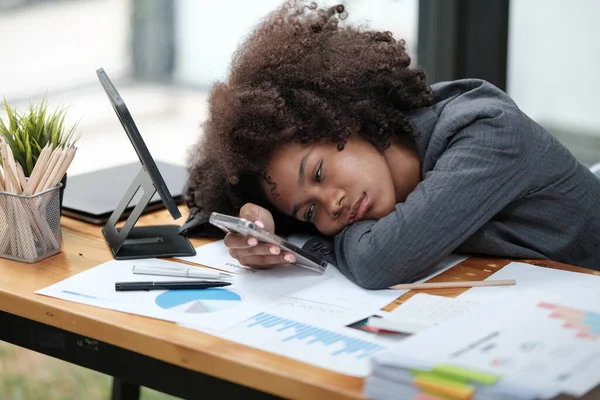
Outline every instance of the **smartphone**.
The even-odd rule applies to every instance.
[[[271,233],[252,222],[246,219],[213,212],[209,218],[209,222],[219,228],[226,232],[239,234],[246,237],[251,236],[260,241],[273,244],[278,246],[283,250],[293,253],[296,257],[296,265],[322,274],[325,270],[327,266],[327,262],[288,241],[281,237]]]

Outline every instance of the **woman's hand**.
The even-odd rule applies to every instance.
[[[270,268],[279,265],[293,263],[296,261],[294,254],[287,252],[282,252],[279,246],[263,242],[259,242],[256,238],[250,237],[246,237],[236,234],[228,233],[225,238],[224,243],[229,249],[230,255],[236,259],[242,264],[254,268]],[[272,214],[266,209],[251,203],[247,203],[241,208],[239,216],[255,223],[273,234],[275,227]]]

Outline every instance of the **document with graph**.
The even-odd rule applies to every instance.
[[[236,271],[229,287],[195,290],[163,290],[115,292],[115,282],[142,281],[167,281],[187,279],[164,276],[133,275],[132,266],[190,268],[190,265],[157,259],[138,260],[113,260],[80,273],[37,292],[39,294],[85,304],[178,323],[188,327],[283,355],[349,375],[362,376],[368,374],[370,357],[390,343],[388,337],[381,338],[361,330],[362,323],[383,307],[401,295],[402,291],[367,291],[355,285],[333,268],[329,268],[321,275],[299,268],[280,268],[269,270]],[[348,327],[356,323],[357,328]]]
[[[496,376],[499,382],[516,389],[526,388],[540,390],[552,389],[557,392],[580,397],[600,383],[600,305],[580,302],[574,297],[569,299],[546,292],[532,292],[527,294],[523,293],[509,301],[505,298],[500,301],[485,304],[457,318],[427,330],[411,337],[375,357],[375,364],[407,369],[414,368],[427,370],[442,365],[478,371]]]
[[[354,284],[333,267],[320,274],[300,268],[279,268],[260,270],[243,267],[232,258],[221,240],[199,248],[196,258],[188,260],[232,273],[231,286],[198,290],[160,290],[125,292],[115,292],[115,282],[144,281],[167,281],[187,279],[164,276],[133,275],[132,267],[203,268],[160,259],[124,260],[112,260],[42,289],[35,293],[75,302],[174,322],[192,328],[349,375],[365,376],[369,373],[371,357],[388,346],[404,338],[404,334],[376,334],[369,331],[367,321],[382,308],[405,292],[397,290],[366,290]],[[434,272],[438,273],[461,261],[464,257],[449,257]]]

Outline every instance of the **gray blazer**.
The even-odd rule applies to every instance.
[[[336,262],[341,272],[361,286],[373,289],[384,288],[400,282],[409,282],[426,272],[451,252],[521,258],[549,259],[593,269],[600,269],[600,181],[548,132],[524,114],[504,92],[482,80],[469,79],[432,85],[437,95],[436,105],[406,113],[414,122],[420,134],[416,141],[422,165],[423,180],[403,203],[397,204],[393,213],[377,221],[362,221],[346,228],[334,238]]]

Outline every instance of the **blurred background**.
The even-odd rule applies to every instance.
[[[77,156],[69,170],[70,175],[135,161],[136,157],[96,77],[96,69],[103,67],[123,96],[154,158],[183,166],[190,147],[202,133],[201,127],[206,115],[206,93],[212,83],[225,77],[232,52],[251,28],[268,12],[280,4],[280,0],[78,0],[0,0],[0,96],[21,109],[45,96],[51,106],[69,106],[68,121],[79,124],[81,137]],[[507,92],[529,116],[544,126],[570,149],[586,166],[600,161],[600,78],[597,73],[600,62],[600,48],[592,38],[600,37],[600,26],[596,20],[600,12],[600,2],[593,0],[386,0],[345,0],[352,22],[366,24],[372,28],[392,31],[396,38],[404,38],[415,62],[425,69],[431,82],[468,77],[487,79]],[[110,390],[110,377],[0,342],[0,399],[108,399]],[[168,399],[173,398],[144,388],[142,399]]]

